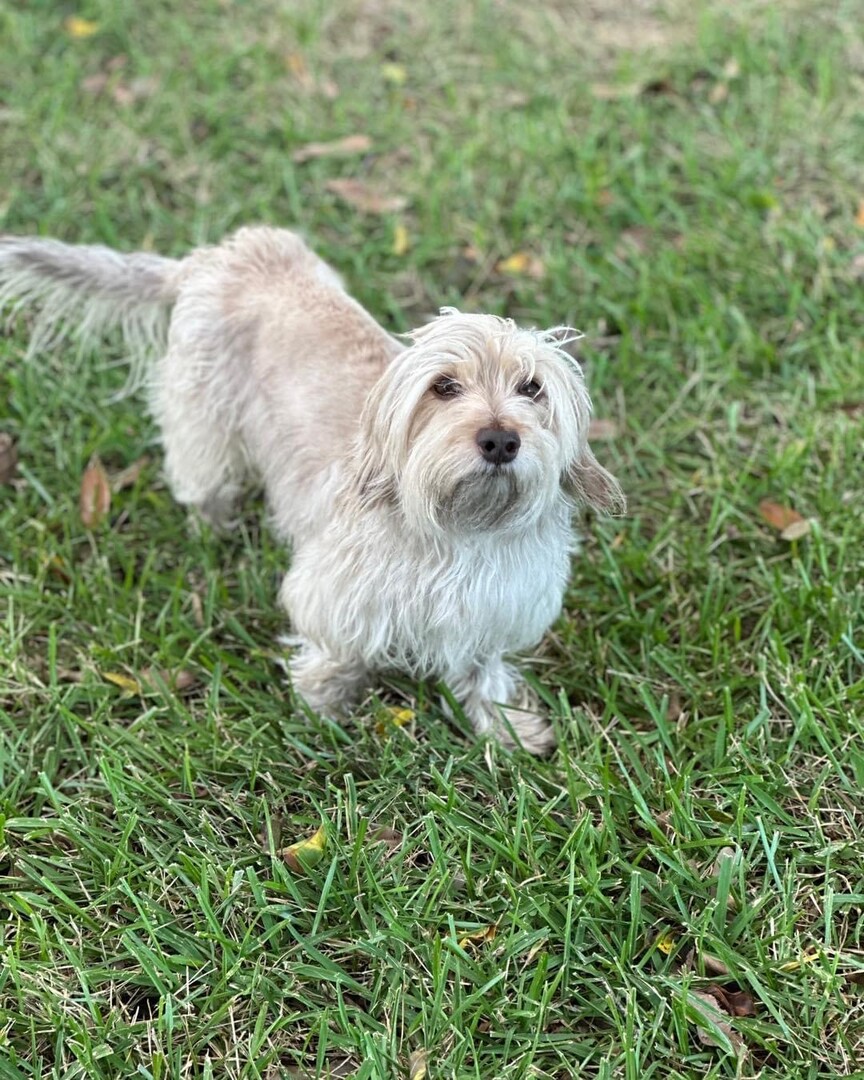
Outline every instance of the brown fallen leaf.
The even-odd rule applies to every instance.
[[[296,51],[287,54],[285,58],[286,66],[298,84],[303,90],[308,92],[313,90],[315,86],[315,81],[308,68],[305,58],[302,53]]]
[[[88,94],[98,95],[102,93],[106,87],[109,77],[108,72],[99,72],[83,78],[80,85],[81,90]]]
[[[864,199],[860,199],[855,219],[855,223],[860,227],[864,228]]]
[[[635,98],[642,92],[642,86],[638,83],[612,83],[599,82],[590,84],[590,90],[593,97],[598,100],[607,101]]]
[[[334,194],[349,205],[362,212],[373,214],[395,213],[405,208],[408,200],[401,196],[387,195],[373,190],[363,181],[353,178],[330,179],[324,185],[326,189]]]
[[[619,433],[618,425],[615,420],[607,419],[592,419],[589,424],[588,433],[588,437],[589,441],[596,441],[610,440],[616,438]]]
[[[62,581],[67,584],[72,581],[72,576],[65,562],[62,557],[55,553],[50,556],[45,564],[48,572],[54,577]]]
[[[322,142],[313,142],[300,147],[292,153],[292,160],[296,163],[302,163],[322,157],[333,156],[345,156],[367,152],[371,148],[372,142],[368,135],[356,134],[330,141]]]
[[[115,103],[122,107],[128,106],[152,96],[157,90],[159,86],[159,80],[154,77],[143,76],[134,79],[127,83],[118,83],[111,91],[111,96]]]
[[[205,622],[202,597],[197,591],[192,591],[189,595],[189,600],[192,613],[192,618],[196,625],[200,628],[204,626]]]
[[[759,504],[759,513],[763,520],[770,526],[779,532],[783,531],[793,524],[802,522],[806,519],[795,510],[764,498]]]
[[[641,91],[642,95],[652,96],[673,95],[676,93],[675,88],[671,81],[666,78],[656,78],[647,82],[642,86]]]
[[[11,482],[17,469],[18,458],[16,445],[11,435],[6,432],[0,432],[0,484],[7,484]]]
[[[715,998],[721,1007],[731,1016],[744,1017],[752,1017],[756,1015],[755,1002],[751,994],[739,989],[727,988],[712,984],[707,988],[706,992]]]
[[[732,1027],[728,1020],[724,1018],[727,1014],[723,1012],[717,998],[712,993],[691,990],[688,994],[691,1003],[698,1014],[726,1037],[736,1054],[747,1053],[742,1037]],[[704,1027],[697,1025],[697,1034],[702,1046],[719,1046],[723,1045],[710,1027]]]
[[[712,88],[708,96],[709,103],[714,104],[720,104],[728,98],[729,92],[729,88],[727,82],[716,82]]]
[[[392,828],[386,827],[377,827],[370,830],[367,834],[369,843],[381,843],[385,844],[390,852],[397,850],[401,846],[403,839],[402,834]]]
[[[111,488],[114,493],[118,492],[134,485],[138,479],[145,467],[150,464],[151,458],[147,455],[143,455],[121,471],[111,476]]]
[[[655,235],[653,230],[644,226],[632,226],[622,230],[619,235],[619,243],[616,247],[616,254],[620,258],[625,258],[633,254],[644,254],[648,249]]]
[[[718,958],[709,953],[703,951],[698,954],[701,961],[704,973],[709,976],[722,977],[729,976],[730,973],[728,967]],[[695,948],[691,948],[686,955],[682,968],[685,970],[694,970],[696,967],[696,960],[697,954]]]
[[[109,512],[111,504],[111,488],[107,475],[98,455],[94,454],[89,463],[82,477],[79,499],[79,509],[82,522],[87,529],[92,530],[99,526]]]

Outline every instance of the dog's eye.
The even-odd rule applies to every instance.
[[[542,393],[542,386],[537,380],[532,379],[522,383],[517,390],[520,395],[535,399]]]
[[[440,398],[452,398],[458,396],[462,391],[462,386],[455,380],[446,376],[438,379],[432,386],[433,392]]]

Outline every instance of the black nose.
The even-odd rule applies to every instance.
[[[505,464],[514,460],[518,453],[521,443],[518,433],[514,430],[505,430],[494,428],[485,428],[477,432],[476,441],[482,455],[486,461],[496,465]]]

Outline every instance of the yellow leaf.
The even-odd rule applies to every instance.
[[[426,1080],[427,1075],[426,1058],[426,1053],[423,1049],[412,1052],[409,1059],[409,1080]]]
[[[478,946],[490,941],[494,940],[497,934],[497,925],[491,925],[483,929],[469,934],[459,939],[458,943],[460,948],[465,949],[469,946]]]
[[[318,864],[322,859],[326,845],[327,837],[326,827],[322,825],[312,836],[291,845],[282,851],[282,856],[289,868],[297,873],[304,873]]]
[[[855,221],[858,226],[864,228],[864,198],[859,203],[858,209],[856,214]]]
[[[77,16],[69,16],[64,22],[64,26],[67,32],[72,38],[81,39],[90,37],[97,33],[99,29],[99,23]]]
[[[398,256],[402,256],[408,251],[410,244],[409,235],[407,229],[403,224],[399,223],[394,227],[393,245],[392,250],[394,255]]]
[[[404,66],[394,63],[385,63],[381,69],[382,75],[385,80],[395,85],[404,85],[407,80],[407,71]]]
[[[659,951],[665,955],[670,955],[676,944],[676,939],[671,931],[663,931],[654,939],[654,947]]]
[[[380,718],[375,726],[376,732],[380,735],[385,735],[389,728],[396,727],[401,727],[412,721],[415,717],[414,710],[389,706],[380,710]]]
[[[519,251],[498,262],[496,268],[497,272],[512,275],[526,275],[536,279],[542,278],[545,273],[545,267],[541,259],[524,251]]]
[[[523,273],[527,270],[530,260],[529,254],[523,252],[516,252],[498,263],[497,268],[499,272],[514,274],[519,274]]]
[[[131,677],[121,673],[110,672],[106,672],[101,674],[105,680],[119,687],[126,692],[134,694],[141,694],[141,687],[138,681]]]
[[[804,966],[815,962],[820,959],[820,954],[814,951],[803,954],[798,960],[789,961],[781,965],[779,970],[785,972],[793,972]]]

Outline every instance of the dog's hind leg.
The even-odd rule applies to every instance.
[[[195,510],[216,529],[225,530],[231,526],[239,498],[245,489],[248,469],[242,442],[227,409],[220,408],[218,403],[208,404],[206,393],[189,380],[163,378],[157,380],[153,388],[151,402],[153,413],[160,427],[165,455],[164,468],[173,496],[178,502]],[[169,356],[162,362],[165,368],[176,362]]]
[[[165,451],[165,472],[174,498],[183,505],[189,506],[218,531],[229,530],[234,522],[240,497],[245,489],[245,473],[242,451],[235,439],[213,430],[211,426],[198,424],[187,420],[181,430],[163,428],[163,443]]]

